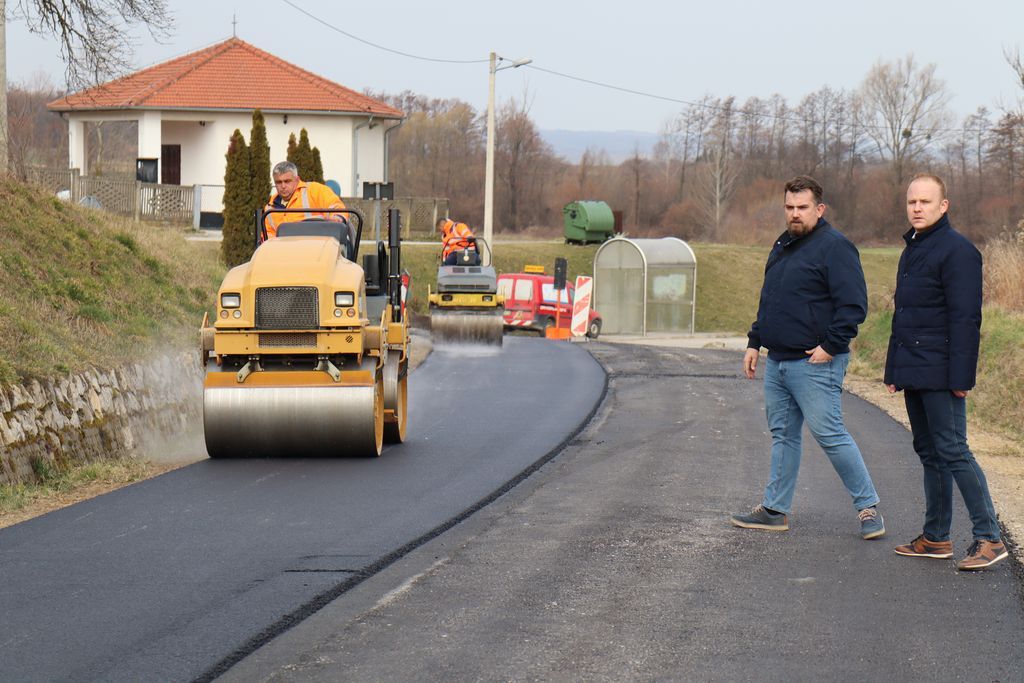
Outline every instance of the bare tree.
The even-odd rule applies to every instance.
[[[950,98],[944,82],[935,76],[936,67],[934,63],[919,67],[911,54],[903,59],[890,63],[878,62],[873,66],[861,86],[861,96],[869,118],[866,134],[874,141],[880,155],[890,162],[897,184],[902,184],[908,165],[918,157],[932,141],[936,141],[942,128],[950,123],[950,115],[947,106]]]
[[[642,198],[644,159],[639,150],[639,146],[635,146],[633,154],[625,163],[624,165],[628,171],[632,193],[632,203],[634,223],[634,227],[639,229],[641,225]]]
[[[403,194],[411,196],[429,196],[446,197],[450,200],[453,213],[471,224],[479,224],[483,215],[483,200],[484,132],[482,118],[471,105],[456,99],[435,99],[406,91],[396,96],[383,93],[367,93],[404,111],[407,117],[404,124],[390,140],[391,175]]]
[[[722,100],[708,135],[704,149],[705,163],[699,180],[700,188],[700,204],[706,219],[716,236],[720,231],[728,204],[734,192],[741,165],[734,155],[733,140],[735,119],[734,98],[730,97]]]
[[[131,65],[133,44],[126,27],[137,24],[146,26],[155,40],[168,35],[173,23],[166,6],[166,0],[16,0],[12,2],[0,0],[0,80],[0,172],[6,172],[8,161],[7,142],[8,138],[6,60],[6,23],[8,10],[13,20],[23,20],[31,32],[56,37],[60,55],[66,64],[67,87],[74,89],[94,84],[128,69]]]
[[[67,133],[63,121],[46,110],[46,103],[56,98],[59,94],[56,88],[43,73],[39,72],[24,83],[13,83],[8,93],[9,159],[11,172],[23,180],[27,178],[28,168],[32,164],[53,165],[67,159]]]
[[[1004,48],[1004,57],[1017,77],[1018,82],[1022,89],[1024,89],[1024,61],[1019,50],[1020,49],[1012,51]]]
[[[505,181],[507,214],[506,224],[511,231],[520,231],[541,215],[542,174],[553,159],[553,154],[548,144],[544,142],[529,114],[529,95],[525,92],[521,100],[511,99],[499,110],[496,147],[499,177]]]
[[[173,24],[165,0],[16,0],[6,3],[12,19],[22,20],[33,33],[53,36],[57,39],[59,53],[67,66],[66,75],[69,88],[89,86],[129,69],[134,47],[132,39],[126,28],[133,25],[143,25],[155,39],[160,39],[168,36]]]
[[[719,105],[719,101],[706,94],[701,101],[689,105],[667,125],[662,135],[662,148],[668,157],[679,162],[679,178],[677,200],[684,197],[686,186],[686,175],[692,161],[701,155],[703,148],[703,141],[714,112]]]

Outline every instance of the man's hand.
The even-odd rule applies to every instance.
[[[743,368],[745,375],[748,379],[754,379],[759,357],[759,349],[747,348],[743,360]]]
[[[960,398],[967,398],[969,391],[957,390],[951,390],[951,392],[955,397]]]
[[[896,385],[891,384],[887,384],[885,385],[889,393],[892,394],[896,393],[897,389]]]
[[[809,361],[811,363],[826,363],[832,360],[833,356],[829,354],[819,345],[814,348],[814,349],[805,351],[806,354],[810,356]]]

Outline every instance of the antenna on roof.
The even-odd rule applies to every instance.
[[[237,37],[237,30],[236,32],[237,24],[237,19],[235,13],[234,15],[233,13],[232,24],[233,37]]]

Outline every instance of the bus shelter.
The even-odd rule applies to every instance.
[[[686,242],[674,237],[647,239],[634,239],[617,237],[606,242],[597,250],[594,259],[594,304],[603,319],[602,332],[608,334],[638,334],[682,332],[693,334],[695,325],[696,278],[696,260],[694,252]]]

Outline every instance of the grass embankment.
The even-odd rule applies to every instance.
[[[197,331],[204,311],[213,304],[214,294],[225,269],[217,261],[218,244],[185,242],[181,229],[154,226],[71,205],[14,182],[0,180],[0,199],[4,206],[0,250],[0,383],[31,377],[50,377],[80,371],[90,366],[113,367],[166,350],[188,348],[197,344]]]
[[[194,348],[198,343],[198,328],[204,311],[213,306],[214,295],[225,270],[218,262],[218,243],[186,242],[181,228],[140,224],[114,215],[73,206],[9,180],[0,180],[0,199],[5,207],[0,222],[0,384],[30,378],[57,377],[92,367],[111,368],[166,352]],[[127,459],[74,466],[68,470],[57,470],[40,461],[36,484],[0,486],[0,527],[163,471],[168,467]]]

